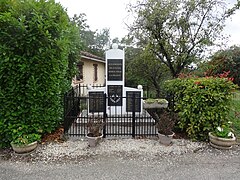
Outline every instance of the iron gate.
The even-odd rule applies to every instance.
[[[156,136],[157,132],[154,121],[148,113],[141,107],[138,106],[140,102],[142,105],[143,98],[134,96],[128,97],[119,97],[121,101],[125,101],[128,103],[128,107],[120,106],[120,112],[116,113],[114,109],[118,108],[119,112],[119,106],[112,106],[109,109],[108,103],[111,99],[104,94],[104,96],[90,96],[81,96],[73,89],[64,95],[64,133],[70,136],[85,136],[88,131],[87,125],[88,121],[92,118],[101,118],[105,123],[103,130],[104,137],[111,136],[125,136],[138,137]],[[94,104],[95,112],[91,112],[92,104]],[[127,111],[122,110],[127,107]],[[120,113],[124,112],[126,113]]]

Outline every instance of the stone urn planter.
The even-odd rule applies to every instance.
[[[156,109],[167,108],[168,106],[168,101],[165,99],[148,99],[144,101],[143,106],[144,109]]]
[[[101,118],[97,118],[91,117],[90,118],[87,124],[88,129],[88,133],[86,134],[86,138],[88,141],[89,147],[94,147],[98,145],[101,141],[103,137],[102,129],[103,129],[104,124],[105,124]]]
[[[173,131],[172,134],[168,135],[162,134],[158,132],[158,137],[161,144],[168,146],[172,144],[172,141],[173,137],[175,134]]]
[[[16,154],[17,153],[20,154],[29,153],[36,149],[38,145],[38,143],[39,142],[35,141],[29,144],[22,145],[14,144],[12,141],[11,144],[12,148]]]
[[[174,124],[175,126],[176,117],[173,113],[168,111],[167,109],[168,105],[168,101],[165,99],[147,99],[143,104],[143,108],[148,112],[155,121],[155,125],[158,131],[159,142],[164,145],[170,146],[172,143],[173,136],[176,134],[173,132]]]
[[[98,145],[101,141],[103,136],[103,134],[98,135],[100,136],[95,136],[95,137],[91,135],[93,134],[89,133],[86,135],[86,140],[87,138],[88,142],[89,147],[94,147]]]
[[[227,138],[218,137],[216,136],[211,132],[209,132],[209,141],[211,142],[209,142],[212,147],[220,149],[231,149],[232,147],[236,142],[236,138],[235,136]]]

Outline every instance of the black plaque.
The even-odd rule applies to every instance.
[[[104,97],[105,99],[104,92],[89,92],[89,111],[90,113],[99,112],[104,112],[105,106],[104,101],[105,103]]]
[[[122,106],[122,87],[123,89],[122,85],[108,85],[108,106]]]
[[[123,79],[123,60],[121,59],[108,59],[107,69],[108,67],[107,74],[108,72],[107,77],[108,81],[122,81]]]
[[[141,112],[141,92],[137,91],[127,91],[126,94],[127,99],[126,100],[126,111],[128,112],[132,112],[133,110],[133,96],[135,96],[135,100],[134,98],[135,103],[134,108],[135,112]]]

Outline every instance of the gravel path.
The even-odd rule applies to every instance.
[[[55,142],[38,146],[37,150],[27,155],[18,155],[13,152],[7,155],[7,159],[15,161],[40,161],[48,163],[51,162],[63,162],[76,160],[76,163],[80,159],[84,159],[93,157],[98,156],[105,156],[128,157],[132,157],[145,158],[152,159],[158,156],[169,155],[180,155],[182,154],[196,152],[200,150],[206,149],[208,145],[205,143],[196,142],[192,142],[188,140],[182,139],[174,139],[172,146],[166,146],[161,144],[155,139],[106,139],[101,142],[97,147],[88,147],[88,142],[83,139],[74,139],[59,143]]]
[[[115,179],[128,179],[132,180],[143,179],[204,179],[211,179],[215,180],[222,179],[239,179],[240,175],[240,146],[236,145],[230,150],[219,150],[212,148],[206,143],[193,142],[183,139],[174,139],[173,146],[167,146],[161,145],[156,139],[121,139],[105,140],[98,146],[94,148],[90,148],[85,140],[75,140],[71,139],[63,143],[52,143],[40,145],[35,152],[25,155],[17,155],[12,152],[5,154],[0,154],[0,179],[17,179],[21,180],[36,179],[81,179],[85,180],[104,179],[110,180]]]
[[[217,154],[221,153],[230,154],[240,154],[240,146],[238,145],[234,146],[232,150],[227,151],[215,149],[211,147],[208,143],[198,142],[193,142],[189,140],[183,139],[174,139],[172,146],[166,146],[159,143],[157,139],[105,139],[96,147],[88,147],[88,144],[86,140],[77,138],[79,139],[71,139],[62,143],[53,142],[39,145],[36,151],[26,155],[19,155],[12,152],[0,155],[1,159],[6,159],[12,161],[23,161],[34,162],[39,161],[49,163],[54,162],[58,162],[58,163],[70,161],[73,162],[78,162],[82,159],[87,159],[92,157],[101,156],[106,156],[127,157],[149,159],[156,159],[156,157],[173,156],[177,156],[185,154],[198,153],[213,153]]]

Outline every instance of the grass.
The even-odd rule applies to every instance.
[[[236,91],[235,93],[234,91],[234,95],[231,103],[231,109],[229,114],[230,118],[230,120],[231,120],[233,124],[233,128],[238,140],[240,139],[240,91]]]

